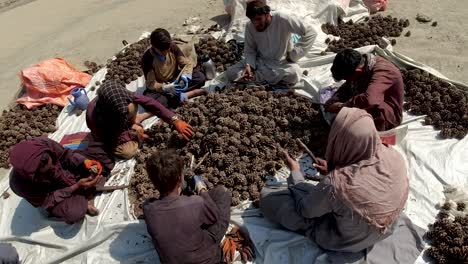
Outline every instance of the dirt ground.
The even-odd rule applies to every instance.
[[[193,16],[200,16],[202,25],[209,26],[215,23],[212,19],[224,13],[223,1],[217,0],[136,0],[132,1],[118,0],[81,0],[77,1],[47,0],[28,1],[20,0],[0,0],[0,35],[3,36],[0,45],[0,104],[1,109],[11,102],[20,85],[18,74],[21,69],[48,58],[53,57],[63,57],[73,65],[80,66],[86,60],[90,60],[105,64],[108,59],[123,47],[122,40],[133,42],[137,40],[143,31],[151,31],[158,27],[163,27],[172,32],[183,32],[182,24],[186,18]]]
[[[80,67],[85,59],[103,63],[122,47],[121,41],[125,39],[131,42],[135,41],[143,31],[150,31],[157,27],[164,27],[173,32],[183,32],[182,25],[185,19],[191,16],[201,16],[203,25],[211,25],[224,14],[223,0],[136,0],[132,1],[116,0],[87,0],[73,1],[51,0],[0,0],[0,34],[3,38],[0,47],[0,106],[5,107],[12,99],[19,87],[18,73],[21,69],[47,58],[59,56]],[[412,21],[410,28],[412,36],[408,38],[400,37],[395,50],[416,60],[432,66],[452,79],[468,83],[468,75],[462,74],[468,67],[468,35],[465,30],[468,26],[468,22],[465,18],[468,11],[463,1],[453,0],[440,1],[436,0],[390,0],[389,10],[383,13],[408,18]],[[433,27],[429,24],[419,24],[414,18],[418,12],[428,15],[438,22],[438,27]]]
[[[399,17],[405,17],[411,20],[411,24],[408,29],[412,32],[410,37],[400,37],[394,50],[415,60],[430,66],[436,69],[449,78],[463,83],[468,84],[468,76],[466,72],[468,69],[468,33],[466,29],[468,28],[468,21],[466,17],[468,10],[466,2],[457,0],[414,0],[410,1],[406,0],[390,0],[388,10],[382,14],[388,14]],[[418,13],[426,15],[438,22],[436,27],[432,27],[431,23],[423,24],[416,22],[415,18]]]

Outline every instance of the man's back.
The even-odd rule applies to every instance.
[[[216,205],[207,193],[200,196],[168,196],[161,199],[151,199],[146,202],[143,207],[147,227],[159,256],[162,263],[216,263],[218,260],[220,248],[208,231],[204,230],[210,225],[216,223],[218,219],[219,211]]]

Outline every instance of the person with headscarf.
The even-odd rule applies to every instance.
[[[344,107],[353,107],[363,109],[372,115],[376,127],[378,131],[387,131],[400,125],[402,121],[403,111],[404,85],[402,75],[399,69],[391,62],[379,56],[374,55],[370,53],[365,54],[361,54],[357,51],[352,49],[345,49],[336,55],[331,70],[333,78],[337,81],[347,80],[326,103],[325,108],[326,112],[337,113]]]
[[[135,123],[137,114],[139,104],[147,111],[160,118],[165,122],[172,124],[185,140],[189,140],[193,134],[192,127],[187,123],[183,121],[171,111],[166,108],[157,101],[153,99],[137,93],[127,90],[123,82],[115,80],[110,80],[103,83],[97,93],[97,97],[90,102],[87,109],[86,118],[86,122],[95,140],[103,143],[105,150],[119,158],[126,159],[132,158],[136,153],[139,146],[139,142],[147,137],[141,125]]]
[[[10,186],[13,192],[26,200],[35,207],[40,207],[46,210],[50,216],[58,218],[70,224],[81,221],[87,213],[93,216],[99,213],[98,209],[94,206],[93,201],[95,191],[94,186],[103,182],[103,168],[98,161],[90,159],[86,155],[86,151],[79,151],[67,149],[63,147],[58,143],[46,137],[41,137],[23,141],[17,144],[11,149],[10,156],[10,161],[13,167],[10,176]],[[107,176],[109,171],[104,171]]]
[[[266,218],[281,225],[285,228],[305,234],[322,248],[333,251],[358,252],[368,248],[392,234],[408,196],[409,186],[405,163],[401,155],[395,150],[383,144],[379,137],[371,116],[363,110],[355,108],[343,108],[338,114],[331,128],[326,153],[326,161],[319,159],[319,164],[313,164],[325,177],[316,185],[305,182],[304,177],[300,170],[299,163],[285,152],[285,159],[292,172],[288,180],[288,189],[278,191],[267,187],[262,190],[260,202],[260,208]]]

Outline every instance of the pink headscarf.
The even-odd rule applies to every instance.
[[[326,156],[333,186],[335,191],[335,195],[351,208],[355,212],[384,233],[390,225],[396,221],[407,200],[409,188],[405,162],[397,151],[382,144],[372,118],[366,111],[355,108],[343,108],[337,116],[332,126],[328,141]]]

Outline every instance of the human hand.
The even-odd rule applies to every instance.
[[[190,139],[193,135],[193,128],[187,123],[186,122],[179,119],[174,122],[174,125],[176,129],[182,136],[185,140],[189,141]]]
[[[177,88],[180,86],[175,83],[166,83],[168,84],[163,84],[162,87],[163,92],[170,94],[175,96],[177,93]]]
[[[99,161],[86,159],[84,162],[84,165],[87,170],[93,175],[100,175],[102,172],[102,166]]]
[[[344,107],[344,103],[338,102],[334,103],[333,103],[327,106],[326,109],[327,112],[336,113],[337,113]]]
[[[142,141],[150,137],[145,133],[145,132],[144,128],[139,124],[133,124],[132,127],[132,129],[136,131],[137,135],[139,140]]]
[[[195,192],[198,194],[200,194],[202,191],[207,189],[207,187],[203,180],[200,176],[196,175],[192,177],[194,178],[193,179],[195,188]]]
[[[296,159],[292,158],[286,150],[282,149],[282,153],[283,157],[284,160],[291,171],[300,171],[300,167],[299,163]]]
[[[84,178],[83,178],[78,181],[78,185],[80,189],[87,189],[94,186],[101,180],[103,176],[102,175],[99,175],[95,176],[91,176]]]
[[[188,101],[189,99],[186,93],[182,92],[178,93],[179,95],[179,99],[180,103],[183,103]]]
[[[252,70],[250,65],[247,64],[244,71],[242,75],[242,78],[247,81],[252,81],[254,79],[255,75],[255,74]]]
[[[183,91],[182,92],[187,90],[189,82],[192,78],[192,75],[188,74],[189,73],[184,73],[176,82],[180,87],[178,89],[179,91]]]
[[[316,159],[318,163],[314,163],[313,165],[317,170],[320,174],[325,175],[328,173],[328,168],[327,161],[320,158],[316,158]]]

